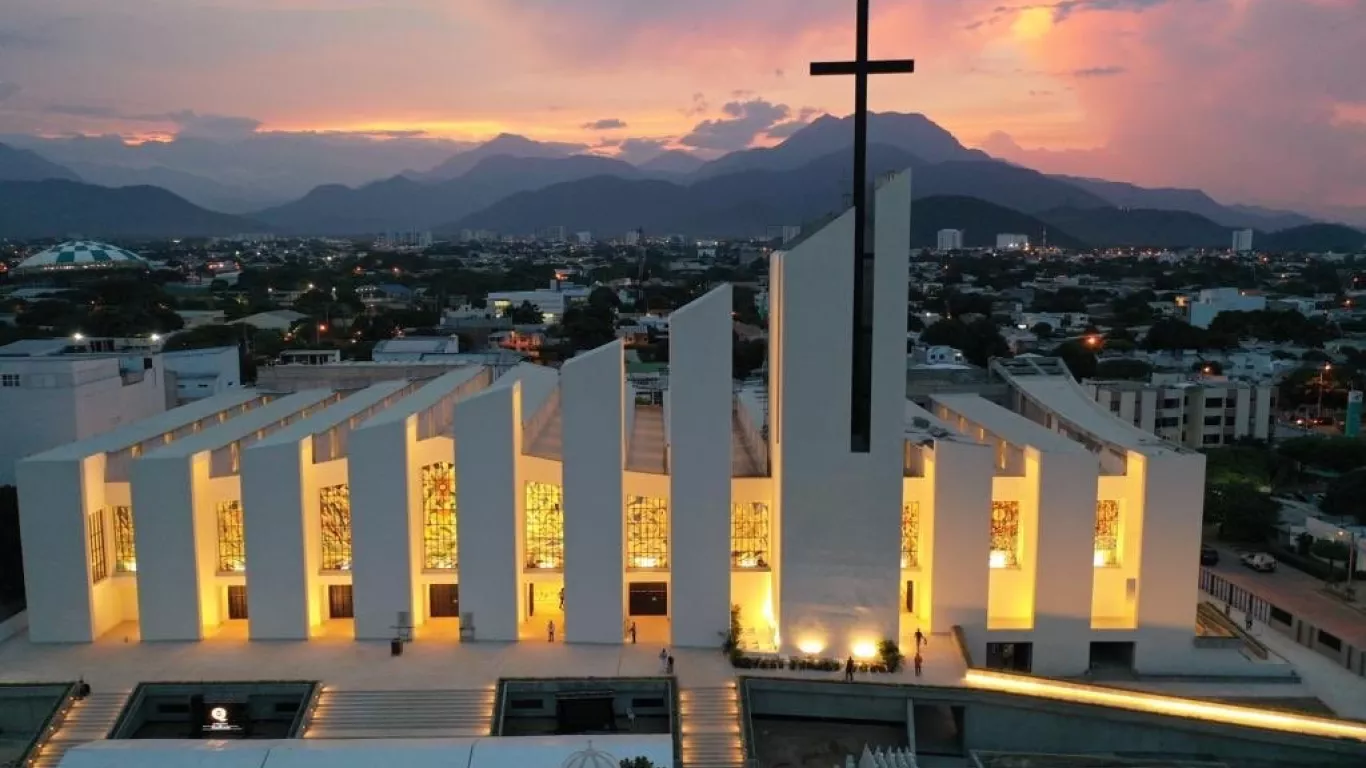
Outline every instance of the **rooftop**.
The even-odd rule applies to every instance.
[[[1029,446],[1046,453],[1075,454],[1088,452],[1084,447],[1033,421],[974,394],[938,394],[931,397],[932,402],[963,418],[973,426],[981,429],[1001,440],[1019,447]],[[959,428],[960,433],[972,434],[965,429]]]
[[[268,404],[216,426],[204,430],[176,441],[167,446],[146,453],[140,460],[188,457],[206,451],[213,450],[254,436],[272,427],[290,423],[296,418],[305,419],[316,411],[340,400],[342,395],[326,389],[318,390],[308,390],[273,400]]]
[[[348,397],[343,401],[277,431],[257,443],[257,445],[271,445],[301,441],[313,435],[322,434],[357,417],[366,417],[376,409],[391,403],[416,389],[416,383],[401,380],[378,383]]]

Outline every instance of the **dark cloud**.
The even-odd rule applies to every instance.
[[[22,89],[18,84],[12,82],[0,81],[0,101],[3,101],[15,95]]]
[[[619,142],[617,158],[633,164],[643,163],[663,153],[672,142],[670,139],[654,138],[628,138]]]
[[[616,130],[628,127],[626,122],[617,118],[606,118],[584,124],[580,127],[586,130]]]
[[[1109,65],[1077,69],[1070,73],[1073,77],[1084,78],[1110,77],[1119,75],[1126,72],[1126,68],[1118,65]]]
[[[791,114],[791,108],[783,104],[773,104],[760,98],[748,101],[727,103],[722,110],[726,118],[704,121],[695,126],[691,132],[680,140],[680,144],[700,149],[731,151],[747,148],[760,136],[765,134],[776,125],[788,119]]]

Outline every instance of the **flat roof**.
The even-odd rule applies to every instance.
[[[908,399],[905,403],[904,414],[904,432],[907,439],[918,441],[925,439],[945,439],[968,442],[977,442],[975,436],[959,433],[954,426],[938,418],[931,412]]]
[[[300,441],[317,434],[321,434],[346,421],[389,399],[402,396],[417,387],[417,383],[404,380],[397,380],[378,383],[348,396],[345,400],[273,433],[253,445],[273,445]]]
[[[102,434],[68,444],[28,457],[23,461],[51,461],[80,459],[97,454],[114,452],[146,441],[222,412],[236,408],[244,404],[269,397],[253,388],[227,392],[197,401],[147,418]]]
[[[0,346],[0,357],[17,357],[50,356],[61,354],[70,344],[70,340],[63,338],[46,338],[42,339],[22,339]]]
[[[360,425],[362,427],[395,422],[423,412],[435,406],[461,386],[470,381],[486,370],[484,366],[473,365],[459,367],[429,381],[418,390],[405,398],[399,404],[380,413]]]
[[[558,386],[559,374],[555,369],[531,363],[523,363],[517,365],[495,380],[490,389],[508,387],[517,382],[522,383],[522,410],[524,423],[536,414]]]
[[[1044,452],[1055,453],[1089,454],[1085,447],[1027,418],[974,394],[937,394],[931,396],[932,401],[947,408],[1006,442],[1019,446],[1031,446]]]
[[[306,409],[324,402],[339,395],[328,389],[307,390],[277,399],[265,406],[251,411],[225,423],[183,438],[168,445],[145,454],[139,460],[187,457],[202,452],[216,449],[238,441]]]
[[[1183,452],[1178,446],[1115,417],[1093,400],[1068,377],[1046,376],[1012,376],[1009,381],[1024,394],[1072,428],[1111,445],[1144,454],[1174,453]]]

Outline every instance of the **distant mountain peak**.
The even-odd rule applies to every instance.
[[[80,181],[80,177],[69,169],[50,161],[31,150],[19,149],[0,142],[0,181],[39,181],[49,179],[58,179],[70,181]]]
[[[587,147],[583,145],[554,142],[541,142],[516,134],[504,132],[470,150],[454,155],[428,172],[405,174],[414,180],[430,182],[442,182],[457,178],[471,171],[485,158],[501,155],[535,158],[561,158],[576,154]]]

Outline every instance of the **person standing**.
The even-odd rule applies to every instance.
[[[549,642],[554,643],[555,641],[556,628],[553,620],[548,621],[548,638]]]
[[[633,733],[636,729],[636,716],[633,707],[628,706],[627,712],[626,712],[628,721],[629,729]]]
[[[913,659],[914,669],[914,673],[916,677],[920,677],[922,674],[923,657],[918,651]]]
[[[1245,614],[1245,626],[1246,630],[1250,633],[1252,629],[1253,625],[1253,617],[1250,611]]]
[[[667,660],[669,655],[666,648],[662,648],[658,655],[660,663],[660,668],[662,673],[667,671]]]
[[[854,678],[854,661],[851,655],[847,659],[845,666],[845,682],[853,682]]]
[[[628,631],[630,642],[633,645],[637,643],[637,627],[635,621],[631,621],[629,627]]]
[[[922,631],[918,628],[917,629],[914,636],[915,638],[917,653],[923,645],[927,644],[926,638]]]
[[[673,675],[674,671],[675,661],[673,655],[668,655],[667,658],[666,674]]]

